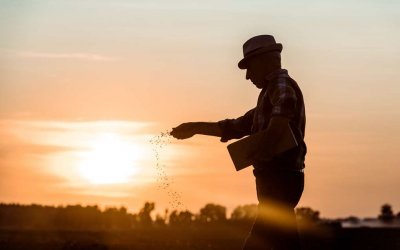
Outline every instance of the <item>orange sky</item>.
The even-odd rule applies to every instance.
[[[244,72],[237,68],[243,42],[253,35],[266,33],[273,34],[283,45],[283,65],[298,82],[305,96],[307,116],[306,140],[309,150],[306,161],[306,186],[300,206],[310,206],[321,211],[323,218],[352,215],[375,216],[383,203],[391,203],[395,211],[400,211],[398,196],[400,169],[397,151],[400,147],[399,79],[400,51],[399,45],[400,4],[394,1],[365,1],[362,6],[356,1],[246,1],[232,3],[228,1],[143,1],[33,1],[1,2],[0,44],[0,202],[9,202],[57,204],[78,203],[109,205],[124,205],[136,212],[145,201],[155,201],[159,210],[170,206],[171,197],[166,190],[160,189],[153,145],[148,141],[161,132],[186,121],[213,121],[241,115],[255,105],[258,90],[244,79]],[[183,206],[195,212],[208,201],[226,205],[230,211],[237,205],[256,202],[254,181],[250,168],[238,173],[234,171],[224,144],[216,138],[197,136],[190,140],[173,141],[162,150],[160,161],[171,184],[168,191],[180,193]],[[125,177],[112,184],[93,183],[85,171],[101,174],[100,168],[93,171],[91,165],[97,157],[106,163],[119,159],[120,170],[114,165],[111,173],[118,179],[118,171],[127,171]],[[104,159],[104,152],[114,152]]]

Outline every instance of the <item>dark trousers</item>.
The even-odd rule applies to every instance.
[[[256,178],[257,197],[259,202],[258,207],[258,214],[251,231],[243,247],[244,250],[262,249],[265,250],[296,250],[301,248],[300,242],[294,210],[300,199],[304,188],[304,173],[290,170],[267,169],[261,172],[254,171]]]

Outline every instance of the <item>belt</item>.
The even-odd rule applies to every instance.
[[[304,173],[304,168],[300,169],[292,168],[283,168],[268,166],[253,166],[254,168],[253,172],[256,174],[256,173],[265,172],[272,171],[270,172],[279,171],[284,171],[300,173]]]

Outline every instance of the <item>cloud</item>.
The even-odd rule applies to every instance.
[[[44,145],[39,144],[27,143],[19,142],[21,143],[8,144],[4,145],[0,145],[0,159],[2,159],[8,157],[14,157],[29,154],[41,155],[50,154],[67,151],[71,151],[76,150],[76,148],[64,146]]]
[[[71,59],[89,61],[114,61],[117,59],[113,57],[110,57],[98,54],[84,53],[56,53],[36,52],[32,52],[26,51],[24,52],[20,52],[16,54],[20,57],[27,58],[49,59]]]
[[[95,137],[107,133],[114,133],[130,141],[143,145],[148,142],[150,134],[147,128],[152,123],[137,121],[126,121],[122,120],[106,121],[62,121],[40,120],[26,120],[0,119],[0,153],[0,161],[2,157],[14,157],[28,154],[45,155],[62,152],[82,150],[91,146],[90,143]]]

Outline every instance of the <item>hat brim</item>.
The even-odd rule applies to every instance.
[[[247,55],[241,60],[239,61],[238,66],[241,69],[246,69],[247,67],[246,62],[251,58],[252,58],[257,55],[266,53],[268,52],[277,51],[281,52],[283,48],[282,44],[278,43],[261,49],[258,49],[252,52]]]

